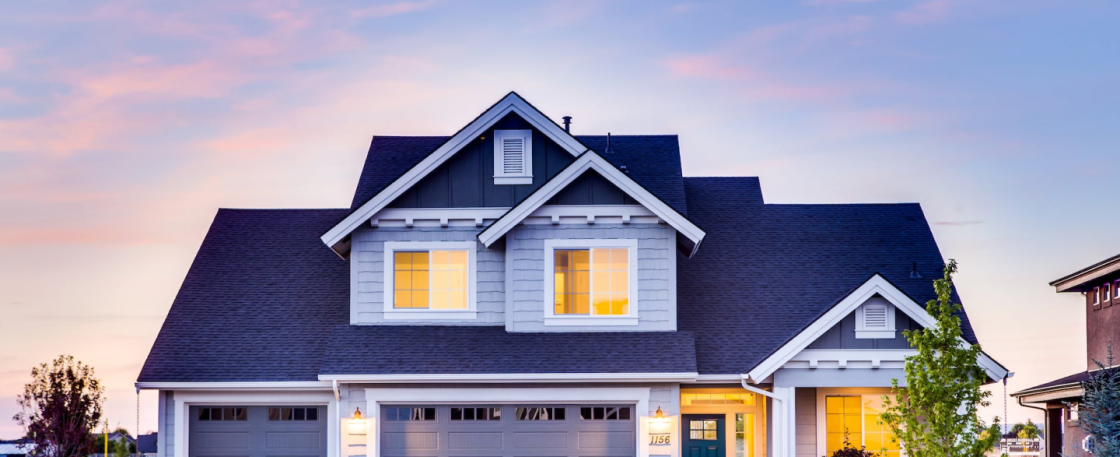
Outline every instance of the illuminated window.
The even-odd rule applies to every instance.
[[[829,455],[843,448],[845,439],[855,448],[865,447],[868,451],[884,457],[900,457],[900,447],[898,441],[878,416],[883,412],[881,395],[868,395],[864,396],[825,396],[826,451]]]
[[[755,415],[747,413],[735,413],[736,422],[735,443],[735,457],[754,457],[754,446],[755,438],[754,434],[755,428]]]
[[[716,440],[720,439],[718,425],[718,421],[714,420],[691,420],[689,423],[689,430],[690,440]]]
[[[401,243],[386,243],[387,282],[386,287],[386,311],[465,311],[472,308],[470,296],[472,249],[443,248],[444,245],[456,245],[462,243],[430,243],[441,247],[428,249],[422,244],[405,242]]]
[[[751,393],[681,393],[681,406],[725,405],[740,405],[751,406],[755,405],[755,394]]]
[[[628,248],[592,248],[590,249],[555,249],[554,254],[554,314],[559,315],[625,316],[630,314],[629,304],[630,290],[629,252]]]

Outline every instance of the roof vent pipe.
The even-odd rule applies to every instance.
[[[612,133],[608,132],[606,145],[604,153],[606,154],[610,154],[612,152],[611,147],[611,134]]]
[[[563,116],[563,120],[564,128],[566,132],[570,133],[570,123],[571,125],[572,116]]]

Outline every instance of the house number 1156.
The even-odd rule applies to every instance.
[[[651,434],[650,437],[650,444],[655,445],[662,445],[671,444],[670,438],[670,434]]]

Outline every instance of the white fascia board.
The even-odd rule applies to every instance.
[[[651,211],[679,232],[689,238],[698,246],[706,234],[689,220],[645,189],[628,176],[610,164],[597,153],[589,150],[536,191],[479,234],[478,239],[485,245],[489,247],[572,182],[588,170],[594,170],[635,199],[638,203]]]
[[[912,319],[926,328],[934,327],[936,323],[935,319],[919,304],[913,300],[880,275],[876,274],[801,332],[751,370],[748,374],[751,380],[758,380],[770,376],[853,311],[860,305],[877,293]],[[1007,374],[1007,370],[982,352],[977,363],[994,379],[1001,379]],[[967,341],[961,339],[962,344],[968,345]]]
[[[335,381],[349,383],[383,383],[424,382],[493,383],[546,382],[568,383],[593,382],[690,382],[696,380],[698,373],[692,372],[680,373],[506,373],[484,374],[400,374],[378,375],[346,374],[318,375],[321,381]]]
[[[276,381],[274,382],[136,382],[135,387],[142,390],[164,390],[185,391],[189,390],[210,391],[255,390],[272,390],[276,391],[297,390],[332,390],[331,382],[323,381]]]
[[[582,154],[586,149],[580,142],[515,93],[512,92],[457,133],[436,150],[324,234],[320,239],[329,247],[333,247],[375,214],[410,188],[503,117],[513,111],[546,136],[574,156]]]

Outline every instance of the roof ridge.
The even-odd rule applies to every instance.
[[[348,210],[348,208],[241,208],[219,207],[218,211],[254,212],[277,211],[293,212],[300,211],[331,211]]]

